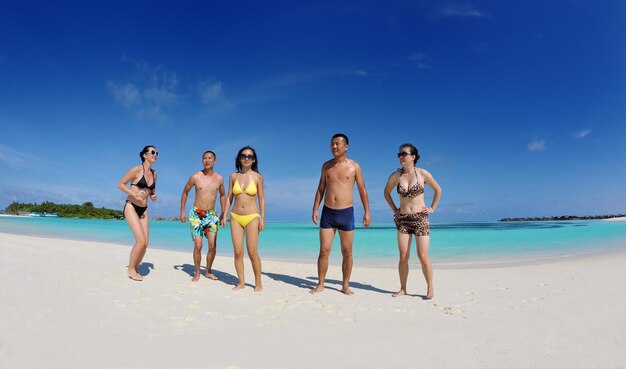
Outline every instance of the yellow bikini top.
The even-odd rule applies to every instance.
[[[237,178],[233,186],[233,190],[232,191],[234,195],[239,195],[237,194],[245,193],[248,195],[253,196],[257,194],[257,188],[253,180],[250,180],[250,182],[244,191],[241,187],[238,181],[238,179]]]

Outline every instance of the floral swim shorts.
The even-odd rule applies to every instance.
[[[217,233],[219,220],[217,213],[213,210],[203,210],[193,207],[189,213],[189,218],[191,235],[192,239],[199,237],[206,236],[208,239],[208,235],[211,231],[213,233]]]

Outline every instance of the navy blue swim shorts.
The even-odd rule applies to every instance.
[[[354,208],[352,207],[336,210],[338,209],[332,209],[324,206],[322,212],[320,223],[320,228],[328,229],[329,228],[336,228],[343,231],[350,231],[354,230]]]

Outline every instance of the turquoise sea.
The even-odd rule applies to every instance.
[[[557,259],[626,249],[626,222],[592,221],[529,222],[432,222],[430,252],[433,262],[437,267],[492,266],[543,262]],[[6,233],[113,243],[131,246],[134,240],[126,222],[122,220],[102,220],[24,217],[0,217],[0,232]],[[259,249],[261,258],[315,263],[319,248],[318,228],[314,224],[270,222],[260,236]],[[396,267],[398,254],[394,224],[378,223],[366,229],[360,227],[355,231],[354,254],[355,265]],[[155,248],[191,252],[192,242],[189,233],[189,223],[150,220],[150,247]],[[232,247],[229,227],[218,232],[218,255],[232,256]],[[332,263],[339,263],[341,258],[338,237],[336,237],[331,258]],[[418,262],[414,245],[411,252],[412,260]]]

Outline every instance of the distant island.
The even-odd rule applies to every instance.
[[[532,221],[558,221],[581,220],[609,219],[614,218],[626,217],[626,214],[613,214],[609,215],[604,215],[584,216],[566,215],[560,216],[538,217],[511,218],[503,218],[498,221],[502,222],[509,222]]]
[[[97,208],[90,202],[86,202],[81,205],[71,204],[56,204],[52,202],[46,201],[40,204],[36,204],[13,202],[5,208],[5,214],[24,215],[55,216],[69,218],[86,218],[109,219],[123,219],[123,211],[104,208]]]

